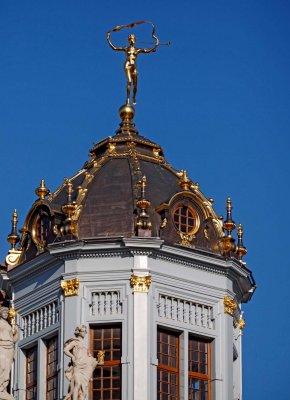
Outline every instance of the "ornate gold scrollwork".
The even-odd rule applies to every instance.
[[[244,319],[242,318],[240,318],[238,325],[239,325],[240,333],[241,335],[242,333],[242,332],[245,327],[246,323]]]
[[[235,311],[238,307],[237,303],[229,297],[227,296],[225,296],[224,299],[224,312],[232,316],[234,316],[233,315]]]
[[[8,252],[8,254],[6,257],[5,262],[8,267],[13,267],[17,265],[19,263],[22,252],[22,251],[14,249],[10,249]]]
[[[191,243],[195,236],[194,234],[190,234],[184,233],[179,231],[178,233],[180,237],[180,245],[189,247],[193,247],[192,243]]]
[[[63,289],[64,295],[65,297],[74,296],[78,296],[79,292],[78,293],[79,285],[79,280],[78,278],[74,278],[70,280],[62,280],[61,283],[61,288]]]
[[[135,275],[133,274],[130,279],[131,286],[133,287],[133,291],[136,292],[148,293],[152,280],[150,275],[144,276]]]

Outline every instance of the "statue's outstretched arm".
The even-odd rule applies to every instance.
[[[144,49],[140,48],[136,51],[139,53],[146,53],[155,52],[159,44],[160,43],[158,38],[155,33],[155,24],[151,22],[147,21],[145,21],[151,24],[153,29],[152,33],[152,37],[155,39],[155,43],[153,47],[148,49]]]
[[[111,31],[107,32],[107,40],[111,48],[116,51],[125,51],[125,47],[118,47],[113,44],[110,38],[111,32],[109,32]]]

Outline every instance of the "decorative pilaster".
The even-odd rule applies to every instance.
[[[134,370],[133,393],[133,399],[137,400],[150,400],[150,356],[149,347],[151,338],[150,325],[150,309],[148,292],[151,284],[151,276],[149,275],[148,262],[148,255],[134,255],[134,269],[130,279],[130,283],[133,290],[133,355]]]

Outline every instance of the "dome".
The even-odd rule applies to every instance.
[[[12,266],[30,259],[47,250],[52,243],[59,242],[65,244],[73,241],[88,240],[92,241],[107,238],[158,237],[167,244],[173,246],[184,246],[193,251],[204,251],[221,256],[233,255],[241,259],[245,252],[240,236],[238,246],[235,245],[231,233],[235,225],[231,218],[231,206],[229,202],[227,220],[223,223],[221,217],[217,217],[212,206],[212,200],[205,197],[199,189],[198,184],[191,181],[185,170],[177,171],[166,161],[162,148],[157,144],[140,135],[137,130],[133,121],[134,115],[134,108],[129,105],[120,108],[121,124],[115,135],[95,144],[90,151],[90,160],[71,178],[66,178],[63,184],[54,192],[50,193],[43,180],[36,190],[38,199],[33,205],[26,218],[18,250],[15,249],[15,232],[10,234],[12,247],[8,265]],[[228,235],[224,234],[227,229]]]

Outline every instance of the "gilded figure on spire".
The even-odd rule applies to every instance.
[[[133,105],[137,104],[136,103],[136,96],[138,84],[138,74],[136,61],[139,54],[142,53],[146,54],[147,53],[155,52],[159,44],[159,40],[155,33],[155,27],[154,23],[147,21],[139,21],[127,25],[123,25],[117,26],[111,30],[107,32],[107,39],[110,46],[113,50],[118,51],[124,51],[126,54],[126,58],[124,66],[127,82],[127,88],[126,105],[130,105],[131,89],[133,84],[133,93],[132,97]],[[118,47],[113,44],[110,37],[111,33],[118,31],[124,28],[131,28],[135,26],[144,23],[150,23],[153,29],[152,36],[155,40],[153,47],[149,48],[139,48],[135,47],[136,40],[136,36],[134,34],[130,34],[128,37],[129,46]]]

